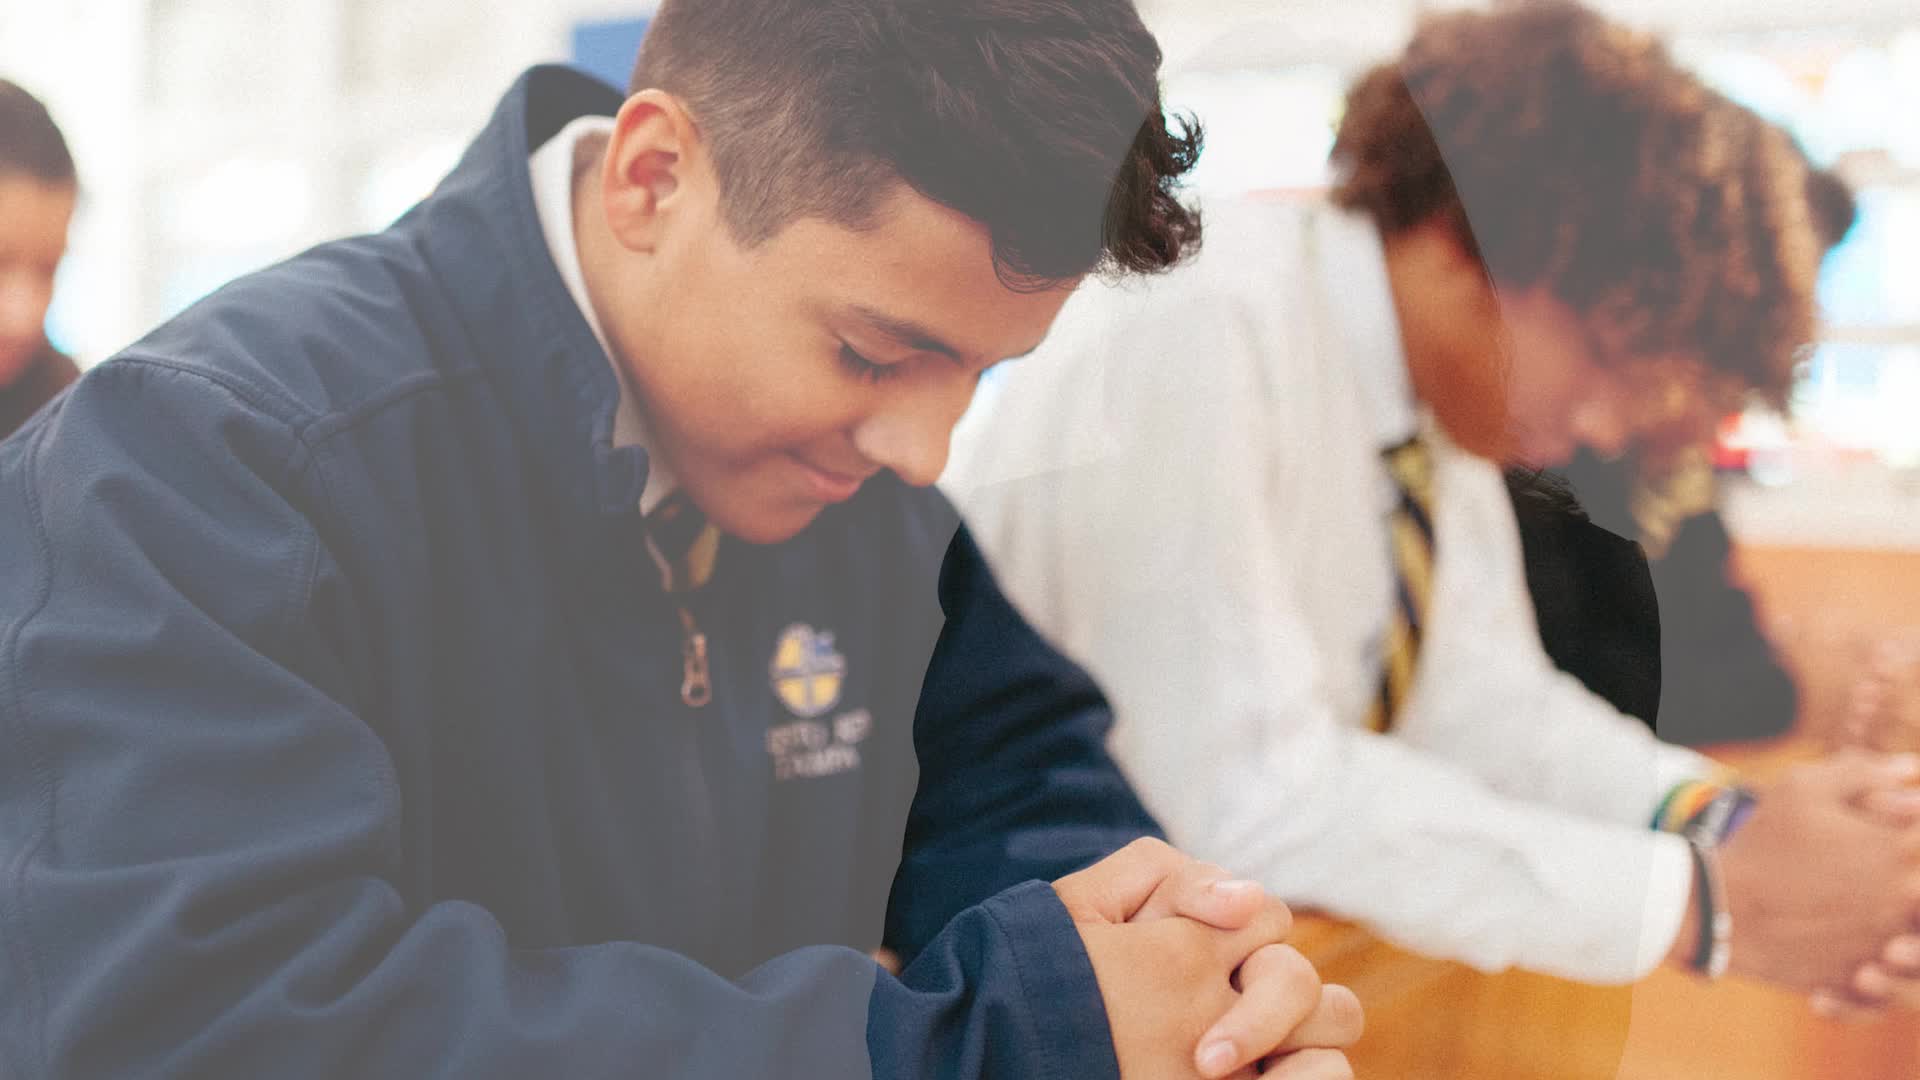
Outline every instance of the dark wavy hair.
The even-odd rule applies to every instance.
[[[998,272],[1012,286],[1039,287],[1097,271],[1150,272],[1171,267],[1198,244],[1199,215],[1178,198],[1177,185],[1198,159],[1202,137],[1196,121],[1165,116],[1158,81],[1161,51],[1129,0],[665,0],[648,28],[631,87],[665,90],[684,100],[712,150],[729,227],[743,245],[761,243],[798,218],[817,217],[858,228],[870,222],[882,198],[900,183],[983,224],[991,233]]]
[[[1844,178],[1832,170],[1816,169],[1808,177],[1808,193],[1814,219],[1822,246],[1829,252],[1843,244],[1857,223],[1859,212],[1857,199],[1851,187]]]
[[[1626,354],[1685,352],[1779,402],[1814,328],[1814,286],[1821,246],[1809,210],[1807,163],[1783,132],[1713,91],[1676,65],[1660,42],[1564,0],[1540,0],[1486,13],[1449,13],[1424,20],[1402,59],[1367,73],[1352,90],[1333,154],[1339,204],[1368,213],[1388,236],[1436,220],[1446,224],[1500,286],[1524,289],[1544,285]]]
[[[65,139],[42,103],[32,95],[11,81],[0,79],[0,176],[23,173],[45,183],[72,185],[77,183],[77,173]]]

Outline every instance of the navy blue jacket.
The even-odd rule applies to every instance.
[[[0,449],[0,1072],[7,1077],[859,1077],[1102,1077],[1117,1073],[1092,967],[1048,881],[1154,829],[1101,747],[1109,715],[1096,689],[1010,610],[945,502],[884,475],[787,544],[726,544],[700,614],[713,645],[714,701],[698,710],[681,703],[681,626],[644,549],[637,507],[646,455],[610,446],[617,384],[545,249],[529,191],[528,152],[579,114],[614,112],[619,96],[584,77],[549,67],[525,75],[442,188],[388,232],[328,245],[234,283],[96,370]],[[864,952],[885,943],[913,959],[903,979],[880,974]],[[813,662],[799,684],[773,664],[781,646]]]

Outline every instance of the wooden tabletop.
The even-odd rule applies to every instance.
[[[1905,1014],[1866,1027],[1820,1020],[1796,997],[1734,980],[1708,986],[1687,975],[1664,971],[1630,988],[1597,988],[1521,972],[1486,977],[1462,966],[1405,953],[1347,924],[1307,915],[1297,923],[1296,942],[1329,980],[1353,987],[1367,1008],[1368,1032],[1352,1059],[1362,1080],[1850,1080],[1911,1080],[1920,1075],[1920,1022]]]
[[[1920,1014],[1902,1013],[1865,1026],[1821,1020],[1797,996],[1732,979],[1710,984],[1688,974],[1665,969],[1631,987],[1601,988],[1517,971],[1494,976],[1397,949],[1350,924],[1306,913],[1296,923],[1295,942],[1328,979],[1354,988],[1368,1011],[1368,1034],[1354,1059],[1361,1080],[1869,1080],[1920,1079]],[[1715,754],[1762,778],[1792,761],[1818,755],[1822,746],[1803,736],[1766,747]]]
[[[1353,987],[1368,1010],[1368,1033],[1353,1058],[1361,1080],[1914,1080],[1920,1077],[1920,1016],[1903,1013],[1864,1027],[1820,1020],[1799,997],[1732,980],[1709,986],[1683,973],[1663,971],[1629,988],[1598,988],[1525,973],[1490,976],[1393,948],[1350,924],[1302,914],[1294,941],[1320,968],[1325,979]],[[1902,630],[1901,622],[1920,623],[1920,554],[1775,550],[1742,552],[1742,562],[1765,610],[1800,629],[1786,645],[1808,703],[1808,718],[1794,737],[1772,745],[1717,751],[1716,755],[1758,776],[1824,750],[1830,732],[1827,718],[1863,644]]]

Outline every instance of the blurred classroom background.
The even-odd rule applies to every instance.
[[[227,279],[329,237],[381,227],[417,199],[448,169],[504,84],[527,63],[569,59],[622,80],[651,5],[613,0],[64,0],[0,0],[0,70],[46,99],[73,144],[87,192],[49,326],[54,343],[87,363],[99,360]],[[1822,290],[1828,322],[1786,417],[1757,411],[1730,424],[1720,456],[1731,474],[1727,511],[1740,535],[1776,543],[1920,546],[1920,322],[1920,10],[1902,0],[1841,0],[1816,6],[1777,0],[1601,0],[1599,8],[1668,34],[1678,52],[1723,89],[1792,129],[1818,163],[1834,168],[1858,190],[1862,220],[1828,268]],[[1404,0],[1142,0],[1168,52],[1170,103],[1199,113],[1212,133],[1195,185],[1206,192],[1300,191],[1320,185],[1344,87],[1355,71],[1399,48],[1420,12],[1440,5]]]

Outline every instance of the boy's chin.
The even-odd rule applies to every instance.
[[[754,545],[775,545],[792,539],[811,525],[826,507],[819,504],[793,504],[779,507],[750,508],[725,520],[714,518],[723,531],[737,539]]]

